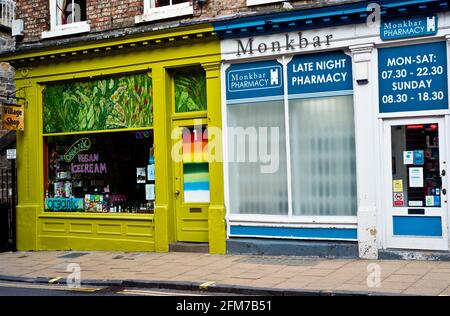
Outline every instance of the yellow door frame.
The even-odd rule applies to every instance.
[[[189,128],[194,127],[207,127],[207,120],[200,118],[194,119],[172,120],[172,136],[177,136],[172,138],[174,149],[180,148],[181,157],[172,157],[172,166],[174,171],[173,178],[173,197],[174,205],[176,241],[195,242],[208,242],[208,213],[209,203],[188,203],[184,202],[185,197],[184,186],[184,165],[182,149],[182,128],[185,127]],[[177,153],[172,152],[172,155]],[[191,213],[191,210],[196,211]]]

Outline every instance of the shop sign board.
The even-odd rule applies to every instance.
[[[352,90],[353,86],[352,81],[352,63],[350,57],[340,50],[335,52],[318,54],[296,55],[288,65],[289,95],[324,92],[333,91]]]
[[[379,49],[378,55],[379,73],[379,109],[380,113],[448,109],[447,55],[445,42],[432,43],[412,45]]]
[[[227,100],[238,99],[259,98],[263,97],[282,96],[284,92],[283,79],[283,74],[282,65],[273,59],[272,61],[266,61],[232,65],[227,71],[226,75],[227,93]]]
[[[45,201],[45,209],[49,211],[67,211],[84,210],[84,199],[80,198],[46,198]]]
[[[2,122],[2,128],[8,130],[18,130],[23,131],[24,129],[24,111],[22,107],[23,106],[15,105],[3,105],[2,107],[3,111]]]
[[[431,16],[423,16],[411,17],[399,19],[393,19],[387,20],[382,22],[380,26],[380,36],[383,41],[399,39],[419,37],[424,36],[428,36],[435,35],[438,30],[438,19],[436,15]]]

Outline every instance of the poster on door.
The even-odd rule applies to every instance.
[[[393,194],[394,202],[394,206],[404,206],[404,194],[402,193],[395,193]]]
[[[409,187],[414,188],[421,188],[424,186],[423,169],[422,167],[411,167],[413,168],[409,168]]]

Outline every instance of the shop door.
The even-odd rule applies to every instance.
[[[174,123],[174,127],[177,131],[178,138],[175,141],[175,150],[171,153],[181,153],[181,158],[174,157],[174,193],[176,212],[176,223],[177,241],[190,242],[208,242],[208,210],[210,199],[209,180],[209,167],[207,153],[207,149],[208,139],[206,126],[200,124],[194,125],[192,121],[188,122],[185,121]]]
[[[393,248],[427,250],[448,250],[448,202],[447,181],[446,132],[443,118],[431,118],[429,119],[414,119],[390,120],[384,122],[385,158],[385,200],[384,209],[386,228],[386,248]]]

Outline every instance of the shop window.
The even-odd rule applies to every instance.
[[[188,69],[178,70],[174,72],[175,100],[175,112],[178,113],[201,111],[207,111],[206,79],[206,72],[201,68],[190,68]]]
[[[356,197],[356,172],[354,116],[353,109],[353,96],[338,96],[336,97],[329,97],[291,100],[289,103],[290,125],[292,192],[293,216],[355,216],[357,212]]]
[[[189,0],[144,0],[144,14],[136,17],[135,21],[138,23],[153,21],[158,20],[171,18],[180,16],[191,15],[193,14],[193,6],[191,5]]]
[[[90,28],[87,22],[87,0],[50,0],[50,30],[42,33],[43,38],[53,37],[67,35],[85,32],[89,32]]]
[[[277,3],[287,1],[285,0],[247,0],[247,6],[264,5],[264,4]]]
[[[57,0],[56,3],[57,9],[56,7],[57,14],[57,22],[56,20],[57,25],[62,25],[76,23],[86,21],[86,0]]]
[[[150,129],[141,131],[104,133],[45,137],[44,146],[46,154],[46,183],[45,210],[52,212],[126,213],[153,213],[155,198],[155,185],[153,133]]]
[[[153,107],[152,78],[147,74],[135,74],[125,76],[94,80],[53,84],[49,84],[44,91],[44,134],[54,133],[107,130],[129,128],[147,128],[153,125]]]
[[[168,7],[169,7],[170,10],[171,5],[172,7],[183,3],[189,3],[189,0],[150,0],[149,2],[150,8]]]
[[[284,106],[283,101],[272,101],[243,104],[228,104],[228,154],[230,209],[232,213],[242,214],[288,215],[288,197],[286,159],[285,127]],[[273,165],[273,170],[266,169],[269,165]],[[271,163],[266,159],[266,155],[271,157]],[[276,148],[275,152],[271,152],[270,148]]]
[[[276,61],[271,60],[231,65],[226,71],[227,123],[227,153],[228,200],[231,214],[282,215],[288,221],[297,221],[301,216],[307,223],[313,218],[324,216],[335,217],[354,217],[357,213],[355,127],[353,100],[351,59],[343,51],[320,54],[294,56],[286,67],[288,80],[284,83],[282,66]],[[232,216],[233,220],[258,220],[264,217],[259,218]]]

